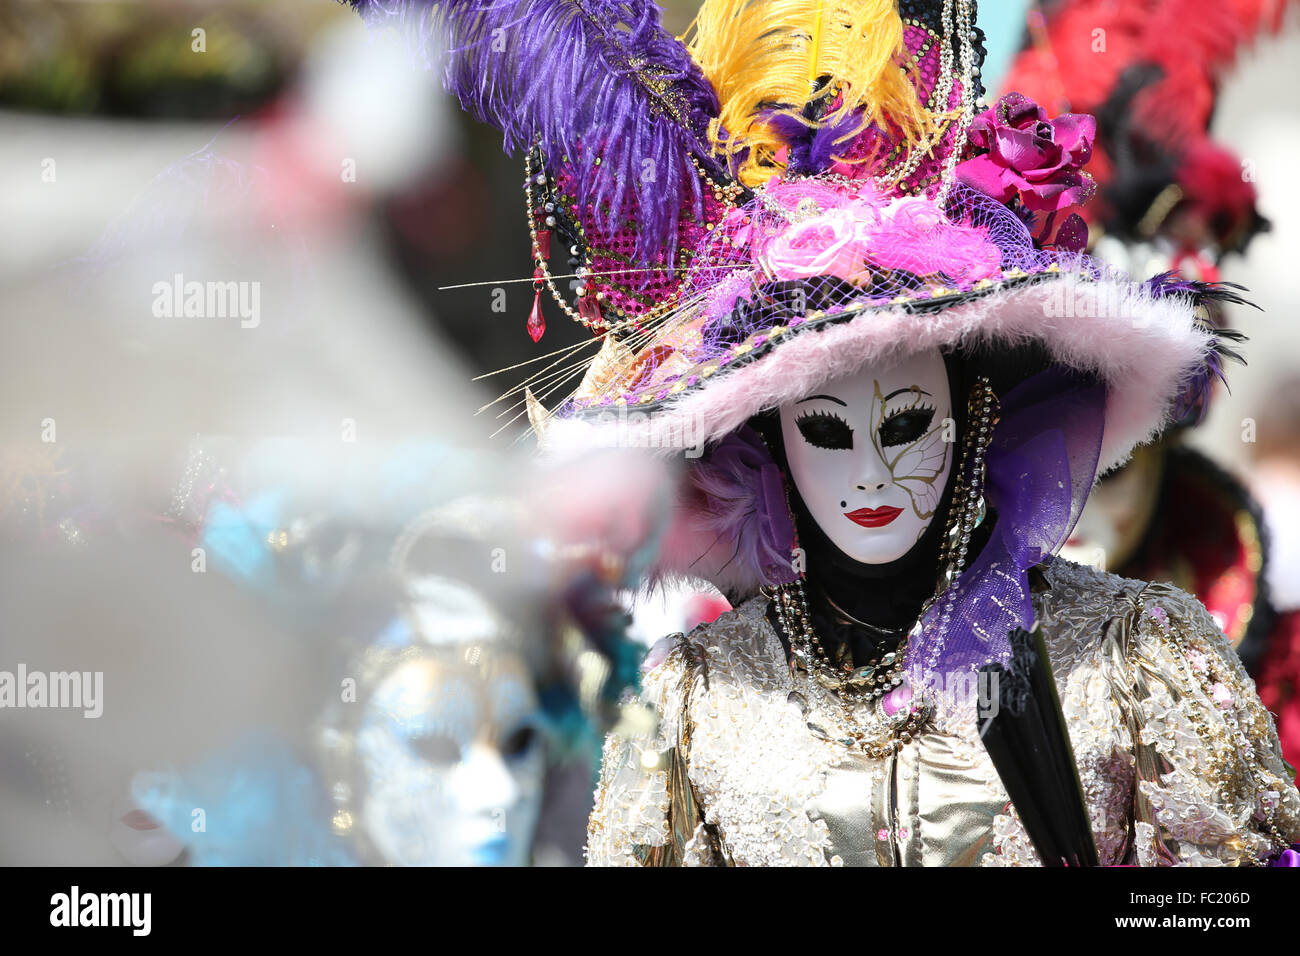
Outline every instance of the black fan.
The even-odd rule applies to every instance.
[[[1009,634],[1012,651],[1010,668],[992,664],[983,669],[997,685],[999,706],[996,712],[979,723],[980,736],[1035,847],[1045,866],[1098,866],[1099,862],[1066,727],[1043,641],[1036,628],[1031,632],[1017,628]]]

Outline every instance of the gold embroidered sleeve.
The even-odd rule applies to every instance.
[[[1131,611],[1112,620],[1105,642],[1111,686],[1131,738],[1135,774],[1128,862],[1144,865],[1255,865],[1300,837],[1300,796],[1292,783],[1293,771],[1283,762],[1275,726],[1232,648],[1201,603],[1173,586],[1150,584],[1133,596]]]
[[[675,646],[666,659],[644,677],[640,707],[625,708],[623,720],[606,739],[599,783],[588,827],[587,860],[588,866],[633,866],[718,865],[723,862],[717,839],[705,822],[688,770],[691,723],[689,712],[693,685],[701,670],[698,649],[685,637],[677,634]]]

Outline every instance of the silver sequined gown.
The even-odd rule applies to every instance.
[[[791,675],[781,643],[764,615],[765,599],[758,597],[687,636],[677,635],[670,654],[644,677],[642,698],[659,716],[657,729],[609,736],[588,834],[588,865],[1040,865],[975,730],[975,705],[936,713],[922,733],[891,757],[875,760],[814,729],[830,725],[831,695],[804,677]],[[1050,655],[1102,864],[1252,865],[1300,838],[1300,800],[1280,751],[1274,724],[1225,638],[1199,602],[1176,588],[1123,579],[1057,559],[1043,574],[1048,586],[1034,594],[1035,609]]]

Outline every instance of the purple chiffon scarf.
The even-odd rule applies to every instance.
[[[1104,386],[1061,367],[1053,367],[1026,380],[1008,392],[1001,402],[1000,419],[986,457],[985,501],[996,511],[996,524],[984,548],[953,586],[953,594],[942,597],[926,614],[919,635],[912,637],[907,650],[906,671],[913,686],[923,686],[944,674],[974,670],[991,663],[1009,664],[1011,651],[1008,634],[1014,627],[1031,628],[1034,620],[1028,570],[1056,553],[1071,533],[1094,482],[1101,445],[1106,397]],[[942,614],[953,598],[946,627]]]

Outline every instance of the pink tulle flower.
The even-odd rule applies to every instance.
[[[1096,131],[1095,118],[1085,114],[1065,114],[1049,120],[1045,111],[1026,96],[1012,92],[1002,97],[994,107],[975,118],[969,132],[970,143],[986,152],[960,164],[956,170],[960,181],[1004,203],[1017,196],[1031,210],[1054,212],[1085,202],[1096,189],[1094,181],[1080,170],[1090,160]]]
[[[903,270],[922,276],[942,274],[952,281],[962,284],[996,276],[1000,273],[1001,253],[998,247],[987,239],[987,229],[951,223],[933,202],[920,198],[903,198],[890,203],[883,212],[880,226],[872,231],[867,242],[866,253],[869,261],[880,268]]]
[[[792,225],[773,240],[766,250],[767,264],[777,279],[792,280],[824,276],[833,276],[852,281],[864,279],[868,222],[861,218],[854,206],[844,206]]]

